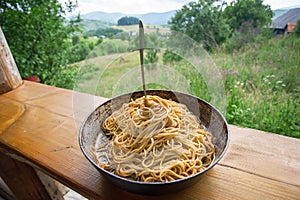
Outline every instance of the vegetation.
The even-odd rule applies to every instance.
[[[99,20],[94,20],[82,19],[82,21],[80,23],[80,27],[83,31],[84,32],[91,30],[97,30],[100,26],[102,29],[111,27],[115,25],[114,23],[107,22]]]
[[[135,17],[131,17],[125,16],[127,17],[123,17],[119,19],[117,23],[119,26],[130,25],[134,25],[139,23],[139,19]]]
[[[247,48],[238,52],[232,53],[217,52],[212,55],[212,59],[217,65],[221,67],[225,83],[226,97],[228,101],[226,113],[224,113],[228,123],[244,127],[248,127],[293,137],[300,138],[300,113],[299,109],[300,103],[299,57],[300,53],[300,38],[292,36],[285,38],[274,38],[265,42],[248,44]],[[189,81],[193,94],[205,100],[210,101],[210,98],[206,84],[196,69],[184,60],[180,59],[169,62],[165,61],[165,55],[174,56],[178,58],[177,54],[163,52],[152,54],[156,51],[151,49],[146,51],[146,58],[153,59],[158,66],[164,63],[180,73]],[[136,67],[139,66],[139,58],[137,50],[136,52],[121,54],[123,62],[118,59],[108,65],[104,72],[101,75],[101,83],[98,84],[97,91],[97,95],[110,98],[113,93],[115,86],[121,78],[123,74],[127,74]],[[156,84],[147,85],[147,89],[167,89],[162,85],[158,85],[165,82],[163,78]],[[97,74],[97,71],[88,72],[85,76],[90,78],[93,74]],[[89,79],[87,79],[87,86],[89,86]]]
[[[159,58],[158,59],[157,53],[157,49],[149,49],[147,52],[145,59],[145,64],[153,64],[157,63]]]
[[[77,34],[72,36],[72,45],[70,49],[70,55],[73,55],[69,57],[69,63],[73,63],[81,61],[87,58],[90,53],[95,47],[97,45],[101,43],[102,43],[103,39],[101,38],[97,39],[81,37],[81,36]]]
[[[297,22],[296,26],[294,29],[293,35],[294,34],[299,37],[300,37],[300,18]]]
[[[176,32],[181,32],[201,44],[209,53],[216,65],[221,67],[225,85],[226,98],[228,102],[225,117],[230,124],[258,129],[289,136],[300,138],[300,102],[299,57],[300,53],[299,20],[293,34],[285,37],[272,37],[271,32],[264,28],[270,21],[272,14],[269,6],[262,5],[262,0],[236,0],[225,8],[216,0],[199,0],[183,6],[170,21],[170,29]],[[122,85],[121,81],[131,74],[136,75],[128,79],[133,82],[137,80],[136,70],[139,66],[139,38],[135,32],[139,26],[114,26],[106,24],[94,26],[89,22],[90,29],[81,31],[79,27],[80,19],[65,21],[65,14],[74,10],[76,5],[70,2],[64,6],[54,0],[43,2],[36,0],[9,0],[0,4],[0,22],[22,76],[38,75],[44,83],[70,89],[74,86],[81,91],[106,97],[110,97],[114,94],[117,84]],[[187,81],[179,83],[189,85],[193,94],[208,101],[212,101],[207,86],[201,75],[192,65],[171,49],[174,45],[166,44],[166,39],[173,36],[169,29],[164,27],[145,25],[145,58],[146,72],[160,70],[160,66],[173,70],[184,77]],[[161,84],[171,73],[159,73],[157,82],[147,85],[147,89],[169,89]],[[138,82],[138,87],[133,89],[141,89]],[[74,83],[78,74],[78,81]],[[87,62],[75,63],[79,61]]]
[[[64,76],[70,55],[69,51],[71,44],[69,39],[71,35],[77,31],[78,29],[79,18],[66,22],[65,15],[75,9],[76,5],[69,0],[63,7],[57,0],[42,1],[38,0],[25,1],[17,0],[9,0],[0,2],[0,25],[5,35],[22,77],[27,77],[33,75],[38,76],[44,83],[58,86],[71,88],[72,85],[73,73],[68,73],[68,75]]]
[[[196,41],[203,43],[204,49],[210,50],[218,46],[228,38],[230,31],[229,26],[222,15],[222,6],[216,4],[217,0],[200,0],[197,2],[191,2],[188,4],[183,6],[181,10],[178,11],[169,23],[171,30],[180,32],[190,37]]]
[[[220,5],[218,0],[199,0],[196,2],[191,2],[188,4],[183,6],[181,10],[179,10],[169,23],[171,30],[178,31],[187,35],[196,41],[202,43],[205,49],[211,51],[217,49],[222,44],[229,40],[231,36],[234,41],[237,37],[241,41],[240,34],[247,34],[247,37],[243,38],[243,42],[248,42],[260,33],[261,29],[270,23],[273,13],[269,5],[264,5],[262,0],[241,0],[233,1],[223,9],[224,1]],[[226,45],[230,47],[231,49],[231,45]]]
[[[95,30],[93,29],[86,31],[85,34],[87,37],[95,36],[98,37],[108,37],[110,38],[124,31],[121,31],[123,30],[112,28],[113,27],[109,27],[105,28],[99,28]]]
[[[260,29],[266,25],[271,23],[273,15],[273,11],[271,9],[269,5],[265,5],[263,4],[263,0],[236,0],[238,1],[233,1],[227,6],[226,7],[224,11],[224,16],[228,22],[228,23],[233,31],[239,30],[244,26],[250,26],[252,30],[260,31]]]
[[[299,68],[300,64],[299,60],[300,50],[300,38],[291,36],[287,38],[276,38],[269,40],[264,43],[255,43],[248,46],[246,50],[237,53],[224,55],[219,64],[223,68],[226,79],[226,88],[229,101],[227,109],[226,118],[229,123],[238,125],[290,136],[300,138],[300,122],[299,124],[300,114],[299,110],[300,102],[299,100],[300,92]],[[222,57],[218,53],[216,57]]]

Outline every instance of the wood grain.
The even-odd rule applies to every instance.
[[[22,84],[22,80],[17,67],[10,50],[4,35],[0,26],[0,94],[10,91],[16,88]]]
[[[0,99],[0,104],[2,107],[0,115],[0,136],[2,132],[16,121],[21,117],[25,110],[25,105],[16,101],[12,101],[8,99]]]
[[[107,182],[86,159],[81,152],[78,143],[76,124],[78,123],[72,114],[73,91],[65,90],[34,83],[25,82],[22,87],[0,96],[0,104],[7,101],[14,101],[23,104],[26,108],[22,116],[6,129],[0,136],[0,144],[12,154],[25,158],[31,165],[36,167],[72,189],[91,199],[182,199],[269,199],[299,199],[300,189],[299,181],[300,169],[300,157],[299,152],[300,140],[256,130],[230,126],[231,134],[230,146],[224,158],[198,183],[192,187],[180,192],[161,197],[149,197],[132,194],[121,190]],[[85,111],[87,105],[82,105],[76,112],[81,114],[81,120],[89,113]],[[105,100],[102,98],[98,98],[97,103]],[[0,113],[4,110],[1,104]]]
[[[251,129],[243,128],[235,126],[231,126],[231,140],[228,152],[220,164],[241,170],[259,176],[283,182],[300,187],[300,140],[293,138]]]

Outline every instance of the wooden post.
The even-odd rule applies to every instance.
[[[8,46],[7,42],[0,26],[0,94],[10,91],[22,84],[22,80],[17,67],[10,50]]]
[[[1,170],[0,171],[0,176],[10,189],[14,195],[17,200],[25,200],[29,199],[42,200],[50,200],[51,198],[39,178],[34,169],[30,166],[26,164],[19,161],[13,159],[5,155],[0,151],[0,161],[1,159],[0,166]]]

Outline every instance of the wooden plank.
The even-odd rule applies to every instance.
[[[51,199],[42,183],[40,181],[34,169],[28,165],[13,159],[7,156],[0,152],[0,175],[1,177],[10,189],[14,195],[17,200],[25,199],[23,200],[29,199],[44,200]]]
[[[24,86],[0,96],[0,100],[17,101],[20,95],[27,110],[24,114],[0,135],[0,143],[13,152],[29,161],[49,175],[76,191],[87,197],[97,199],[158,199],[154,197],[147,197],[131,194],[120,190],[106,181],[85,158],[81,152],[78,143],[78,133],[72,113],[72,91],[36,84],[25,82]],[[228,199],[299,199],[300,188],[298,178],[300,173],[299,160],[299,152],[300,140],[254,130],[230,126],[231,132],[231,141],[230,146],[223,160],[196,185],[177,194],[168,195],[162,198],[169,199],[217,199],[223,198]],[[32,87],[43,92],[31,96],[24,92],[23,87],[29,92]],[[83,116],[85,114],[83,105]]]
[[[230,126],[231,133],[230,144],[227,154],[221,162],[222,165],[227,166],[260,176],[265,177],[284,182],[300,187],[300,140],[293,138],[251,129],[234,126]]]
[[[105,180],[92,166],[86,164],[85,168],[78,172],[74,172],[80,182],[76,183],[72,182],[70,187],[91,199],[107,199],[116,200],[120,199],[129,200],[139,200],[143,199],[148,200],[162,199],[171,200],[179,200],[183,199],[192,200],[197,200],[201,197],[202,200],[211,199],[263,199],[261,200],[268,199],[299,199],[299,194],[300,188],[296,186],[291,185],[273,180],[253,174],[245,172],[229,167],[217,165],[209,172],[204,176],[200,182],[191,187],[179,192],[174,191],[172,194],[160,196],[145,196],[133,194],[119,189]],[[54,176],[60,180],[63,180],[68,177],[57,177],[57,172]],[[66,183],[70,185],[69,180]],[[90,168],[88,173],[87,168]]]
[[[22,80],[17,67],[10,50],[4,35],[0,26],[0,94],[10,91],[16,88],[22,84]]]
[[[25,107],[24,104],[21,103],[16,101],[12,101],[8,99],[0,99],[0,104],[2,107],[0,115],[0,136],[2,132],[20,118],[25,111]]]

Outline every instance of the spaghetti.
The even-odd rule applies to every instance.
[[[107,142],[103,142],[97,146],[94,150],[99,166],[122,177],[137,181],[148,182],[167,182],[183,178],[197,173],[203,170],[213,162],[215,155],[215,148],[212,142],[212,134],[202,127],[198,118],[190,112],[186,106],[171,100],[167,100],[156,96],[147,95],[147,106],[145,106],[145,97],[142,97],[123,105],[120,109],[114,112],[103,122],[102,127],[106,135]]]

